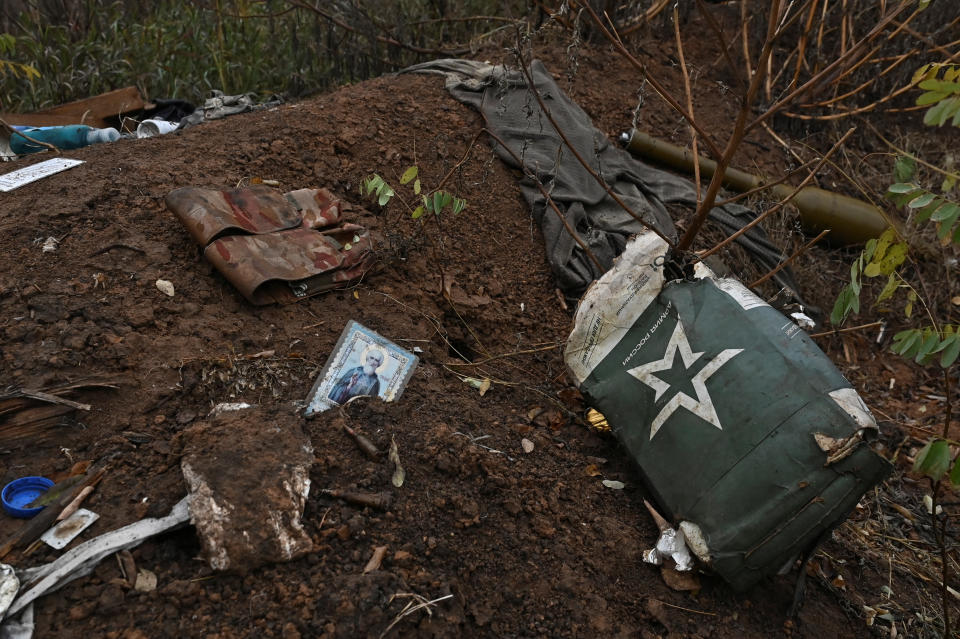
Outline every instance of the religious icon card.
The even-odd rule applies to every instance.
[[[333,406],[343,405],[355,397],[374,396],[389,402],[400,396],[419,360],[415,355],[351,319],[344,329],[308,397],[305,416],[310,417]]]

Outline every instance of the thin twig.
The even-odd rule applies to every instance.
[[[650,72],[646,65],[635,58],[609,31],[588,2],[582,6],[588,13],[604,35],[615,47],[618,52],[633,66],[642,73],[645,78],[660,96],[695,128],[707,145],[712,155],[718,159],[723,155],[720,148],[710,135],[700,126],[686,110]]]
[[[566,134],[553,117],[551,112],[546,105],[536,86],[524,60],[518,43],[517,53],[520,64],[520,69],[526,80],[529,88],[536,100],[540,108],[564,143],[583,167],[617,204],[635,220],[646,228],[652,231],[672,247],[674,243],[654,226],[646,221],[629,207],[611,188],[606,182],[590,165],[582,156],[569,139]]]
[[[746,127],[747,131],[751,130],[781,110],[793,101],[800,95],[813,90],[825,79],[840,69],[851,60],[856,58],[868,43],[880,35],[911,3],[902,0],[899,6],[886,16],[877,24],[859,41],[839,57],[798,88],[794,90],[771,106]]]
[[[435,188],[434,191],[439,191],[445,184],[457,169],[465,163],[469,155],[480,136],[484,133],[481,130],[474,136],[460,160],[453,166],[441,180]]]
[[[421,602],[414,606],[412,601],[407,604],[404,608],[384,631],[380,634],[379,639],[381,639],[387,635],[391,629],[405,617],[419,610],[426,608],[428,614],[433,615],[429,608],[437,603],[453,597],[453,593],[430,601],[428,601],[422,596],[411,593],[399,593],[391,598],[402,596],[413,597]]]
[[[515,356],[523,354],[529,354],[553,350],[557,349],[561,345],[557,344],[554,344],[544,347],[522,350],[490,356],[480,360],[467,362],[451,362],[447,365],[454,366],[468,366],[481,365],[491,361]]]
[[[741,96],[746,88],[746,82],[739,72],[732,58],[721,26],[717,22],[715,17],[703,0],[696,0],[699,11],[705,18],[709,26],[716,36],[718,43],[722,49],[722,53],[729,67],[730,71],[734,76],[740,88]]]
[[[702,615],[711,616],[717,616],[717,613],[702,611],[681,606],[662,601],[659,602],[666,606],[684,611]]]
[[[411,51],[415,53],[435,55],[457,56],[469,53],[470,49],[464,47],[453,49],[432,49],[414,46],[383,35],[376,35],[372,37],[377,41]],[[369,37],[369,34],[364,33],[346,23],[342,20],[321,8],[320,4],[312,5],[303,0],[289,0],[293,5],[314,12],[335,25],[345,30],[360,36]]]
[[[679,61],[681,67],[687,110],[692,116],[694,113],[692,94],[688,69],[685,60],[679,24],[679,13],[678,4],[675,4],[673,8],[674,29]],[[694,161],[694,183],[696,195],[696,208],[700,208],[701,200],[700,162]],[[691,126],[690,131],[692,142],[691,146],[694,159],[699,157],[697,134],[695,129]]]
[[[766,274],[749,285],[749,288],[754,288],[765,282],[771,278],[794,261],[800,255],[806,251],[814,245],[831,231],[831,229],[825,229],[817,236],[809,242],[805,244],[788,258],[771,270]]]
[[[10,136],[17,135],[22,137],[32,143],[48,149],[58,154],[60,153],[60,149],[53,144],[35,139],[22,131],[15,129],[4,120],[0,118],[0,125]]]
[[[822,337],[836,334],[853,332],[875,327],[882,326],[884,322],[882,320],[856,326],[839,329],[834,329],[813,334],[810,335],[811,338],[818,337]]]
[[[773,213],[781,209],[795,197],[800,191],[804,187],[811,181],[818,171],[829,158],[846,140],[857,129],[854,127],[849,130],[820,160],[814,168],[802,182],[783,200],[760,215],[736,232],[710,249],[698,256],[701,261],[718,251],[745,233],[765,219]]]
[[[710,211],[713,207],[717,194],[722,186],[724,174],[746,133],[746,122],[766,73],[766,60],[771,56],[777,30],[776,18],[780,13],[782,3],[776,0],[771,5],[766,38],[759,56],[757,68],[743,97],[733,130],[723,154],[717,162],[717,166],[706,193],[689,226],[677,244],[676,250],[680,253],[687,252],[706,220]]]

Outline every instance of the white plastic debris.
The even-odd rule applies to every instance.
[[[13,569],[10,565],[0,563],[0,619],[2,619],[5,612],[16,596],[20,583]]]
[[[616,490],[621,490],[625,488],[625,483],[615,480],[603,480],[602,483],[605,487]]]
[[[223,403],[216,404],[207,417],[214,417],[222,413],[247,409],[251,408],[251,404],[244,402],[223,402]]]
[[[790,316],[798,326],[805,330],[811,330],[815,328],[816,324],[814,320],[802,312],[794,312]]]
[[[177,129],[179,123],[155,119],[147,119],[140,123],[136,131],[136,137],[142,139],[167,134]]]
[[[664,558],[669,557],[675,562],[677,571],[690,571],[693,567],[693,559],[687,546],[683,532],[670,527],[664,530],[657,541],[656,547],[643,553],[644,561],[656,565],[661,565]]]
[[[62,521],[52,528],[48,530],[41,536],[41,540],[54,549],[62,549],[91,525],[99,518],[98,514],[86,509],[80,508],[74,514]]]
[[[156,282],[156,286],[158,290],[159,290],[168,296],[173,297],[175,294],[175,290],[173,285],[170,281],[159,279]]]
[[[145,539],[188,523],[190,519],[189,506],[190,497],[185,497],[171,509],[167,516],[160,518],[147,518],[105,534],[81,544],[50,563],[23,571],[19,576],[23,585],[20,595],[12,603],[6,613],[7,617],[12,617],[28,606],[39,597],[56,590],[66,584],[91,572],[102,559],[114,553],[137,546]]]

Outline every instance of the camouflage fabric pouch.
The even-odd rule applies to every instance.
[[[222,191],[189,187],[173,190],[166,198],[166,204],[204,249],[204,255],[231,284],[252,304],[288,303],[356,282],[370,269],[374,261],[372,242],[368,231],[363,226],[341,222],[341,210],[346,207],[326,189],[302,189],[282,194],[271,188],[257,185],[241,189]]]

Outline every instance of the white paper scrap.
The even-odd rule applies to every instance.
[[[0,191],[7,192],[29,183],[84,163],[82,160],[67,158],[53,158],[0,176]]]

